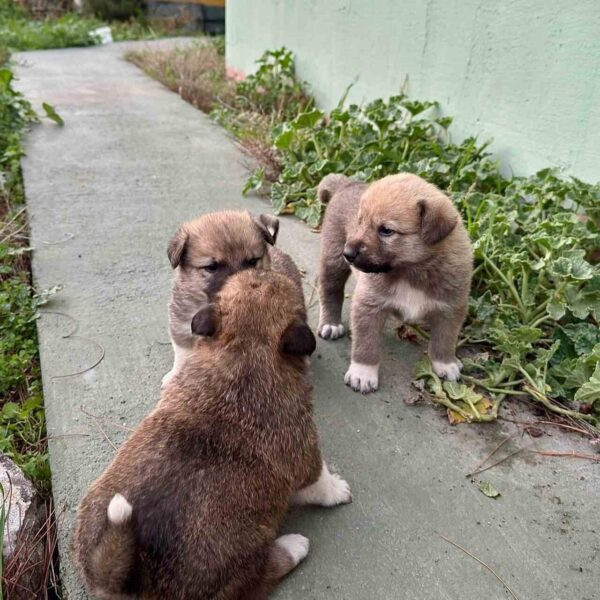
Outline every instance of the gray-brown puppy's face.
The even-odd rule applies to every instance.
[[[209,300],[219,291],[228,277],[235,273],[245,269],[267,269],[271,266],[267,247],[275,243],[279,224],[277,219],[268,215],[260,215],[256,220],[247,212],[224,211],[204,215],[197,219],[183,224],[168,246],[168,256],[173,268],[178,268],[177,277],[179,282],[189,294],[202,296]]]
[[[413,175],[404,174],[386,177],[374,183],[366,190],[361,199],[356,230],[349,235],[343,253],[348,263],[360,270],[369,273],[380,273],[421,263],[433,255],[438,249],[438,244],[452,232],[459,219],[458,213],[450,200],[434,186]]]

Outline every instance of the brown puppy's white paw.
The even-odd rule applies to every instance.
[[[460,376],[460,372],[462,368],[462,364],[460,360],[456,359],[450,362],[432,361],[433,370],[438,377],[451,381],[457,381]]]
[[[176,370],[172,369],[170,371],[163,376],[161,383],[161,389],[165,388],[175,375],[175,371]]]
[[[368,365],[356,362],[351,362],[350,366],[347,371],[344,378],[344,382],[354,390],[366,394],[378,390],[378,375],[379,365]]]
[[[318,329],[318,333],[321,338],[330,340],[334,340],[339,338],[343,336],[345,332],[343,324],[328,324],[320,325]]]
[[[292,503],[302,505],[309,504],[329,507],[341,504],[346,504],[352,502],[352,496],[349,484],[338,475],[330,472],[325,462],[323,462],[322,470],[317,481],[310,485],[297,491],[292,498]]]
[[[309,550],[309,539],[299,534],[286,534],[288,535],[283,535],[277,538],[274,543],[285,550],[293,560],[294,566],[298,565],[307,555]]]

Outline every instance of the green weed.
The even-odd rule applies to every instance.
[[[598,249],[600,245],[600,184],[591,185],[574,178],[565,179],[549,168],[530,177],[505,179],[484,144],[471,137],[456,145],[449,140],[450,117],[440,117],[437,103],[413,101],[401,94],[386,100],[379,99],[362,106],[344,106],[344,98],[329,115],[316,108],[299,109],[292,118],[276,124],[270,133],[271,144],[276,148],[280,172],[270,187],[271,201],[277,213],[293,213],[316,228],[320,223],[324,208],[316,198],[316,185],[328,173],[342,173],[365,182],[398,172],[414,172],[447,192],[461,211],[475,248],[475,270],[469,312],[462,344],[477,345],[479,358],[466,359],[465,385],[440,383],[426,364],[419,367],[420,376],[425,376],[436,398],[469,420],[490,420],[497,416],[498,406],[505,397],[522,395],[542,403],[547,409],[598,425],[600,414],[600,276]],[[250,175],[244,191],[262,188],[265,183],[265,168],[260,168]],[[482,392],[492,400],[485,412],[471,408],[483,399]]]
[[[38,302],[31,288],[26,230],[27,226],[20,169],[20,158],[22,154],[21,138],[25,128],[38,117],[23,96],[12,87],[12,71],[5,65],[0,68],[0,331],[0,450],[14,460],[41,489],[48,490],[50,483],[48,459],[45,441],[45,429],[35,323]]]

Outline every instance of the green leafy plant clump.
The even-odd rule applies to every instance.
[[[80,46],[89,46],[99,43],[99,38],[91,33],[95,29],[101,26],[101,22],[94,18],[86,18],[73,14],[66,14],[53,19],[33,20],[26,10],[10,0],[0,0],[0,44],[13,50],[34,50],[48,48],[62,48]]]
[[[440,117],[438,103],[414,101],[401,94],[385,100],[379,99],[362,106],[345,106],[345,97],[328,115],[309,102],[275,121],[268,135],[278,168],[272,178],[262,165],[250,175],[245,190],[268,190],[276,213],[293,213],[313,227],[319,227],[324,209],[316,197],[316,186],[328,173],[341,173],[366,182],[397,172],[414,172],[447,192],[460,210],[474,246],[475,264],[469,314],[460,344],[467,347],[462,385],[439,382],[426,362],[418,366],[418,375],[424,379],[435,398],[465,420],[494,420],[500,403],[506,397],[524,397],[542,404],[546,409],[598,425],[600,412],[600,185],[560,177],[555,170],[545,169],[530,177],[504,178],[486,146],[473,137],[456,144],[449,139],[450,117]],[[262,81],[270,64],[262,62]]]
[[[49,490],[50,477],[45,436],[45,425],[35,323],[37,308],[42,301],[31,288],[26,230],[27,224],[24,208],[24,199],[20,168],[20,158],[23,152],[21,142],[24,129],[38,118],[27,101],[12,85],[13,76],[8,64],[0,65],[0,364],[0,451],[11,458],[43,490]],[[46,110],[54,120],[61,119],[48,104]]]
[[[25,9],[11,0],[0,0],[0,46],[16,51],[36,50],[51,48],[83,47],[96,45],[101,42],[100,37],[93,32],[99,28],[105,26],[109,23],[114,41],[153,39],[163,35],[179,35],[179,31],[166,23],[158,22],[152,23],[143,16],[140,3],[135,0],[128,2],[105,2],[93,3],[88,6],[88,14],[66,13],[55,18],[36,19]]]

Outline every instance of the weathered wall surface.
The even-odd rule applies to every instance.
[[[484,139],[494,138],[493,149],[509,170],[525,175],[547,166],[558,166],[587,181],[600,180],[600,2],[596,0],[503,0],[499,3],[485,0],[227,0],[227,59],[230,66],[250,72],[254,61],[266,49],[284,45],[295,51],[299,75],[309,82],[320,104],[326,108],[335,105],[346,87],[355,77],[359,78],[349,97],[354,102],[398,93],[405,81],[409,96],[421,99],[438,99],[444,113],[456,117],[452,129],[455,140],[475,133]]]

